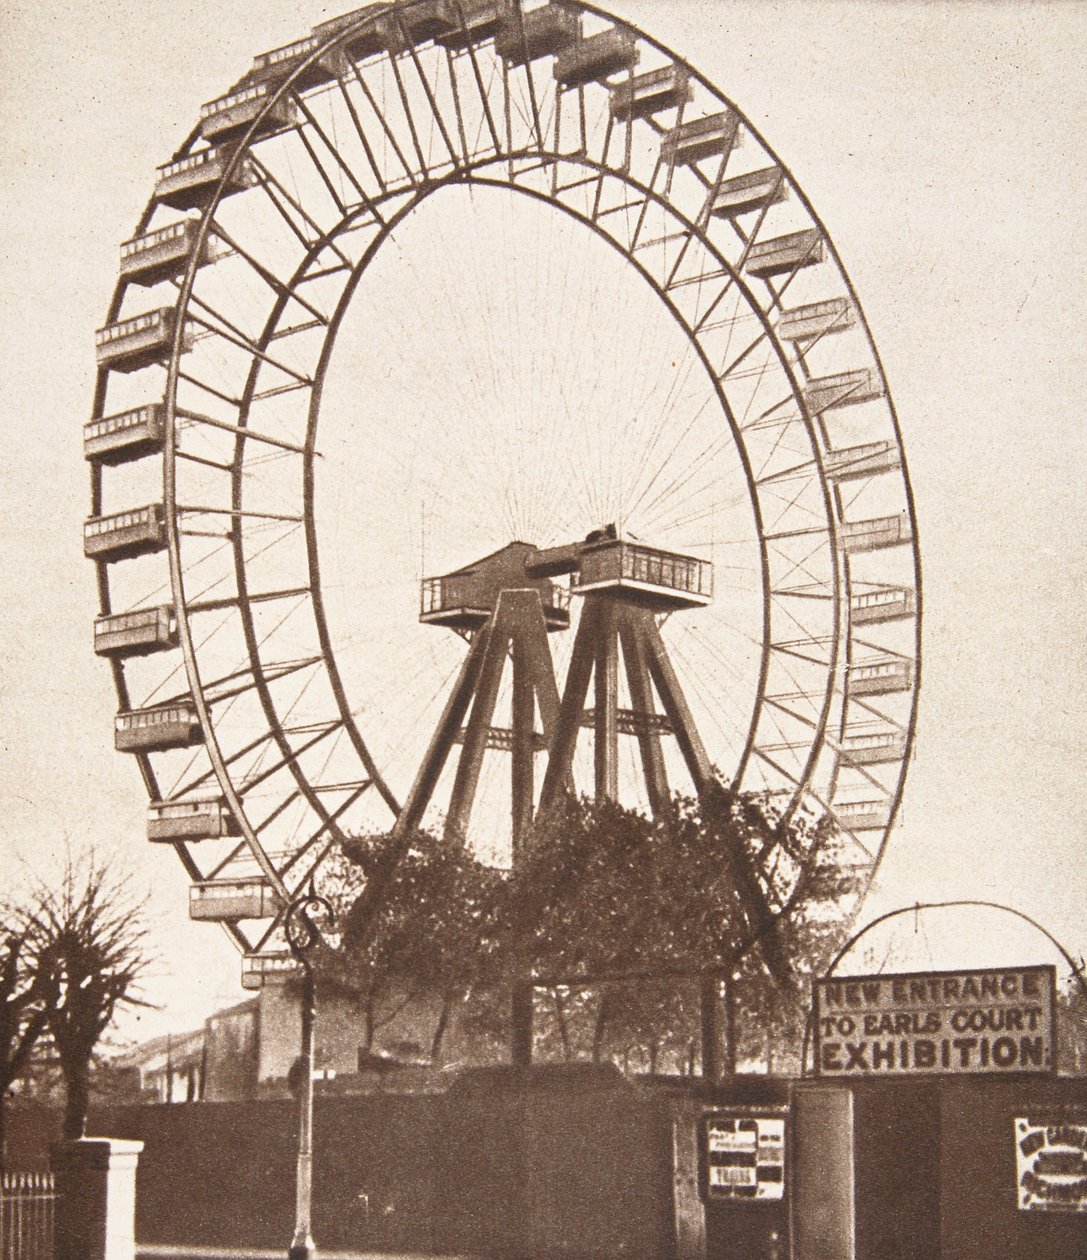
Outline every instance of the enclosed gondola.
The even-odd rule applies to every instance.
[[[147,822],[147,839],[156,843],[172,843],[238,837],[241,833],[237,822],[222,797],[174,799],[154,801],[149,804]]]
[[[851,554],[875,550],[907,543],[912,539],[912,529],[909,515],[905,512],[889,516],[842,523],[840,536],[844,549]]]
[[[149,366],[162,363],[172,352],[177,316],[175,308],[166,307],[111,323],[96,332],[96,354],[98,365],[122,372],[133,372]],[[182,338],[183,350],[192,349],[192,334],[187,325]]]
[[[195,747],[205,743],[205,736],[192,701],[176,701],[165,705],[120,712],[115,719],[115,748],[123,752],[146,752]]]
[[[84,459],[107,465],[114,466],[162,452],[166,432],[165,411],[161,403],[151,403],[109,416],[94,418],[84,426]]]
[[[291,102],[283,98],[273,101],[274,85],[267,82],[259,82],[238,89],[205,104],[201,107],[200,130],[205,139],[215,142],[234,139],[249,129],[259,119],[255,134],[262,135],[269,134],[288,126],[294,121],[295,113]]]
[[[244,990],[259,990],[268,984],[283,983],[301,973],[301,965],[288,949],[266,952],[252,952],[242,955],[241,985]]]
[[[723,158],[730,154],[737,138],[739,127],[739,118],[732,111],[727,110],[707,117],[683,122],[668,132],[662,140],[661,149],[662,160],[672,165],[691,165],[711,157]]]
[[[232,147],[224,144],[198,150],[159,167],[153,196],[156,202],[180,210],[202,209],[217,191],[221,198],[232,196],[253,186],[257,181],[255,170],[248,161],[238,162],[228,178],[227,173],[232,155]]]
[[[162,503],[154,503],[146,506],[104,516],[89,518],[84,525],[84,553],[87,558],[110,562],[135,558],[161,551],[166,547],[167,537],[165,513]]]
[[[665,110],[681,106],[691,99],[692,93],[689,73],[684,66],[671,64],[660,68],[634,76],[611,87],[609,108],[612,119],[622,122],[648,118]]]
[[[848,693],[852,696],[886,694],[899,691],[909,691],[913,681],[912,661],[896,657],[886,657],[873,661],[864,661],[851,664],[847,678]]]
[[[580,40],[561,51],[556,58],[553,72],[555,79],[566,87],[581,86],[590,82],[603,80],[622,71],[630,71],[637,63],[639,55],[635,39],[627,32],[612,28]]]
[[[811,228],[790,233],[754,244],[748,252],[745,267],[747,274],[760,279],[769,279],[782,275],[787,275],[806,267],[816,265],[825,260],[825,243],[818,229]]]
[[[94,651],[99,656],[117,658],[138,657],[178,647],[178,631],[176,614],[171,605],[155,607],[99,616],[94,622]]]
[[[867,624],[884,622],[908,618],[916,613],[916,601],[915,592],[909,588],[888,586],[869,591],[859,592],[851,596],[851,619],[856,624]]]
[[[262,875],[244,878],[207,880],[191,885],[189,897],[189,917],[196,921],[231,922],[272,918],[276,914],[281,904],[273,888]]]
[[[509,65],[522,65],[547,56],[556,56],[580,39],[580,17],[574,11],[559,4],[547,3],[533,10],[525,11],[517,5],[511,5],[502,19],[494,37],[494,44],[497,55]]]
[[[199,226],[198,219],[186,218],[180,221],[133,238],[123,243],[121,249],[120,278],[125,281],[148,287],[183,273],[196,248]],[[205,240],[197,260],[198,266],[209,260],[211,253],[209,242]]]

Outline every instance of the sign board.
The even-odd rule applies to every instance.
[[[701,1157],[704,1198],[715,1201],[782,1201],[785,1193],[786,1152],[786,1111],[745,1107],[732,1107],[703,1116]]]
[[[815,979],[813,1001],[815,1068],[817,1076],[840,1077],[983,1073],[1054,1073],[1055,969],[1052,965],[1017,968]]]
[[[1036,1117],[1015,1118],[1016,1161],[1018,1206],[1021,1211],[1062,1212],[1087,1212],[1087,1111],[1075,1116],[1047,1119]]]

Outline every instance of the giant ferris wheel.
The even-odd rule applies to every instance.
[[[833,819],[836,860],[868,879],[876,870],[898,805],[917,712],[920,585],[912,502],[897,421],[870,332],[829,236],[791,175],[729,99],[654,39],[591,5],[493,0],[418,0],[359,8],[270,53],[201,111],[197,127],[157,174],[150,202],[121,252],[120,278],[97,338],[98,381],[84,445],[92,482],[84,551],[97,565],[100,605],[94,650],[110,662],[118,695],[115,746],[137,759],[149,794],[148,839],[174,846],[189,876],[192,917],[223,922],[245,951],[243,981],[254,986],[286,964],[279,920],[286,904],[346,835],[443,830],[498,865],[512,862],[535,812],[568,791],[662,811],[674,792],[699,795],[716,779],[765,796],[776,813]],[[784,841],[749,857],[749,887],[773,909],[817,855]]]

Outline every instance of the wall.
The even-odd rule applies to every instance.
[[[662,1260],[675,1254],[671,1120],[727,1104],[776,1102],[772,1082],[750,1077],[713,1090],[681,1083],[672,1089],[641,1087],[602,1072],[537,1069],[527,1078],[501,1068],[456,1077],[446,1093],[319,1096],[317,1100],[314,1233],[320,1249],[480,1253],[529,1260]],[[1083,1260],[1087,1255],[1087,1213],[1022,1213],[1017,1205],[1014,1119],[1087,1112],[1087,1079],[955,1078],[899,1081],[799,1082],[792,1092],[849,1090],[853,1123],[852,1172],[856,1249],[820,1242],[820,1255],[840,1260]],[[138,1177],[137,1240],[144,1243],[283,1249],[292,1232],[295,1116],[288,1101],[270,1100],[116,1108],[92,1113],[90,1133],[145,1141]],[[746,1260],[788,1253],[770,1245],[771,1213],[754,1213],[717,1207],[705,1216],[705,1254],[715,1260]],[[9,1133],[14,1165],[43,1168],[59,1115],[25,1103],[12,1109]],[[792,1177],[831,1196],[834,1163],[817,1135],[799,1146]]]
[[[880,1082],[883,1088],[858,1089],[854,1096],[854,1173],[857,1256],[881,1260],[939,1260],[940,1254],[940,1082],[933,1079]]]
[[[228,1010],[216,1013],[206,1021],[204,1033],[204,1069],[203,1098],[213,1102],[252,1096],[257,1083],[258,1028],[258,1004],[256,999]]]
[[[944,1087],[941,1109],[941,1215],[943,1255],[968,1260],[985,1260],[998,1255],[1006,1260],[1083,1260],[1087,1255],[1087,1213],[1022,1211],[1018,1209],[1014,1125],[1016,1117],[1042,1118],[1047,1111],[1053,1117],[1067,1110],[1078,1111],[1080,1124],[1087,1120],[1087,1079],[1033,1082],[1028,1088],[999,1079],[985,1079],[971,1087],[956,1080]]]
[[[361,1095],[318,1098],[315,1112],[314,1235],[320,1250],[458,1252],[485,1248],[491,1256],[573,1260],[662,1260],[671,1253],[672,1222],[669,1106],[654,1094],[594,1073],[537,1073],[526,1087],[509,1070],[465,1079],[443,1095]],[[283,1250],[292,1236],[296,1114],[288,1101],[255,1101],[122,1107],[91,1113],[90,1133],[144,1141],[137,1182],[137,1242]]]
[[[864,1260],[1083,1260],[1087,1255],[1087,1212],[1025,1212],[1018,1209],[1014,1121],[1019,1116],[1035,1118],[1064,1111],[1087,1116],[1087,1080],[1082,1078],[932,1077],[916,1079],[815,1082],[799,1083],[798,1091],[839,1088],[852,1094],[855,1253],[844,1245],[825,1254]],[[795,1177],[817,1185],[827,1174],[816,1148],[794,1170]]]

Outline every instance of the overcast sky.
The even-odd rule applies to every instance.
[[[790,168],[831,233],[871,323],[901,421],[917,506],[926,609],[920,723],[901,813],[870,909],[954,896],[1002,900],[1041,920],[1075,952],[1087,952],[1084,771],[1087,730],[1085,683],[1087,395],[1087,211],[1080,183],[1087,164],[1087,10],[1072,4],[764,3],[615,0],[612,8],[691,60],[742,109]],[[93,340],[115,280],[118,243],[129,236],[149,193],[154,169],[183,141],[202,102],[224,92],[258,52],[287,42],[338,10],[314,0],[184,4],[159,0],[9,0],[0,16],[0,266],[3,423],[0,427],[0,663],[0,852],[5,884],[55,872],[67,847],[115,857],[145,891],[161,961],[149,989],[164,1009],[127,1028],[136,1034],[186,1026],[241,996],[235,952],[216,928],[186,922],[186,878],[172,854],[150,850],[144,838],[145,798],[134,763],[112,751],[113,694],[108,671],[91,650],[95,576],[80,547],[89,489],[80,447],[94,382]],[[975,916],[928,938],[933,966],[1049,959],[1026,938],[1006,930],[997,916]]]

